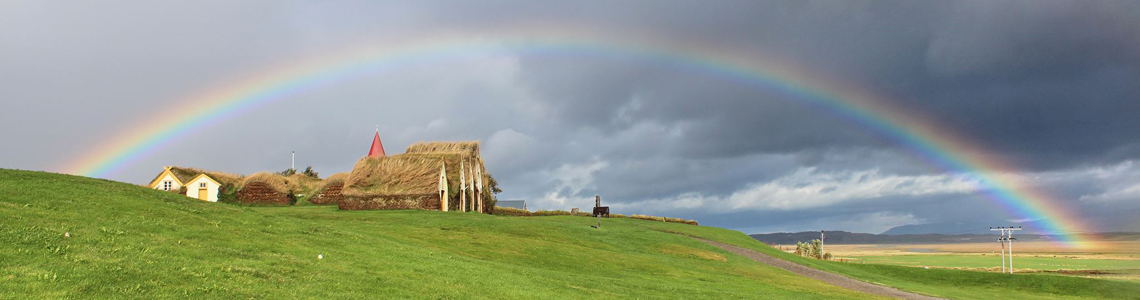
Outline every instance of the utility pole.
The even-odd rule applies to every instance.
[[[1001,263],[1002,273],[1006,273],[1005,266],[1005,247],[1004,236],[1005,232],[1003,227],[1000,227],[996,229],[992,227],[990,227],[991,232],[992,231],[999,231],[1001,232],[1001,236],[998,240],[1001,245]]]
[[[1002,266],[1002,273],[1006,273],[1013,274],[1013,255],[1012,244],[1015,238],[1012,238],[1013,231],[1023,230],[1020,226],[1016,228],[1011,226],[1009,227],[990,227],[990,231],[1000,231],[1001,235],[998,240],[1001,244]],[[1009,258],[1009,266],[1007,270],[1006,265],[1006,243],[1009,243],[1009,248],[1008,252]]]
[[[821,230],[821,234],[820,243],[821,241],[820,248],[820,253],[819,253],[821,260],[825,252],[824,249],[824,247],[825,235],[823,230]]]
[[[1021,226],[1014,228],[1012,226],[1009,228],[1007,228],[1007,238],[1009,245],[1009,273],[1013,275],[1013,252],[1012,245],[1015,238],[1012,238],[1013,231],[1022,230]]]

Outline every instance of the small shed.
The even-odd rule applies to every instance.
[[[164,167],[163,171],[154,178],[149,185],[150,188],[167,191],[178,192],[185,187],[185,195],[189,197],[205,201],[214,202],[218,201],[218,192],[223,183],[232,183],[238,181],[241,176],[223,173],[206,171],[198,169],[181,167],[170,166]]]
[[[182,179],[178,178],[172,170],[172,167],[164,167],[163,171],[154,179],[152,181],[149,186],[153,189],[157,189],[165,191],[177,191],[184,185]]]
[[[200,174],[186,184],[186,196],[209,202],[218,202],[218,190],[222,185],[217,181],[205,174]]]

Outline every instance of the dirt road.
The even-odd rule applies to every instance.
[[[899,290],[895,288],[863,282],[841,275],[823,271],[783,260],[779,259],[747,249],[703,239],[697,238],[697,239],[730,252],[749,258],[755,261],[763,263],[783,269],[796,274],[822,281],[844,288],[856,291],[895,298],[906,299],[919,299],[923,300],[936,299],[944,299]]]

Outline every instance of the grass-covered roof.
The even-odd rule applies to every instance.
[[[406,153],[413,154],[460,154],[469,157],[479,157],[479,151],[480,145],[478,141],[465,141],[461,142],[419,142],[410,146],[406,149]]]
[[[288,193],[300,190],[301,185],[288,177],[275,173],[263,172],[259,172],[244,178],[239,185],[239,189],[244,187],[249,184],[255,182],[260,182],[264,183],[277,192],[282,193]]]
[[[358,161],[346,180],[344,194],[387,195],[422,194],[438,192],[439,174],[442,162],[439,157],[416,155],[398,155],[378,158],[365,157]]]

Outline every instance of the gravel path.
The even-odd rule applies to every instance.
[[[751,259],[755,261],[763,263],[783,269],[796,274],[822,281],[844,288],[855,291],[896,298],[905,299],[944,299],[899,290],[895,288],[858,281],[845,276],[820,270],[779,259],[747,249],[704,239],[695,238],[702,241],[725,250]]]

